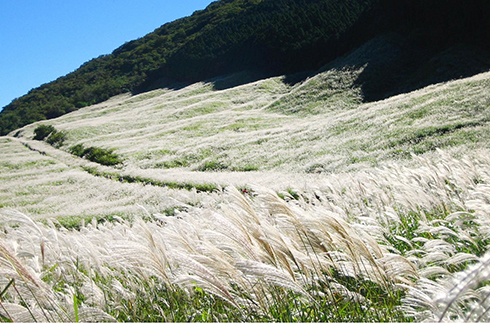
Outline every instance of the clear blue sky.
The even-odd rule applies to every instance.
[[[0,0],[0,110],[14,99],[25,94],[31,89],[54,80],[76,69],[86,61],[104,54],[108,54],[127,41],[142,37],[165,23],[190,15],[195,11],[203,9],[213,1],[209,0]]]

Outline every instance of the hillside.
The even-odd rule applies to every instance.
[[[172,89],[159,89],[136,95],[124,94],[48,121],[34,123],[0,138],[0,252],[1,284],[6,287],[0,317],[15,321],[68,321],[85,320],[154,321],[388,321],[392,322],[455,319],[478,322],[488,320],[487,256],[490,239],[488,228],[490,125],[490,72],[430,86],[375,102],[363,103],[359,81],[366,68],[353,66],[341,69],[327,67],[292,85],[285,76],[277,76],[237,86],[231,86],[247,76],[241,73]],[[116,154],[122,163],[107,167],[78,155],[80,148],[96,147]],[[51,125],[64,136],[64,141],[50,143],[32,139],[41,125]],[[381,37],[342,59],[351,63],[374,52],[389,39]],[[30,303],[16,301],[19,294]],[[18,292],[9,285],[13,278]]]
[[[384,73],[369,73],[369,77],[359,79],[363,84],[363,100],[370,101],[411,90],[433,83],[472,75],[487,70],[489,63],[486,36],[490,30],[487,16],[490,11],[488,2],[483,0],[461,1],[413,1],[355,0],[344,1],[324,0],[223,0],[214,2],[204,10],[196,12],[191,16],[166,24],[144,37],[124,44],[112,53],[91,60],[72,73],[32,90],[26,95],[13,101],[0,114],[0,135],[35,121],[50,119],[92,104],[101,102],[115,95],[130,92],[136,93],[173,84],[177,86],[242,71],[249,71],[248,77],[237,82],[242,83],[270,76],[288,74],[316,69],[349,52],[373,38],[390,33],[396,40],[391,50],[381,53],[387,57],[386,65],[373,67],[375,72],[382,69]],[[459,51],[448,61],[440,60],[441,54],[459,44],[471,50]],[[297,81],[297,77],[292,77],[291,82]],[[464,66],[457,66],[464,61]]]
[[[94,175],[143,182],[180,183],[213,187],[230,185],[243,186],[254,183],[280,190],[288,189],[289,181],[279,185],[276,177],[307,180],[318,175],[367,169],[391,162],[409,163],[413,155],[433,154],[437,149],[472,151],[482,148],[490,149],[489,130],[490,75],[486,73],[456,81],[434,85],[409,93],[370,103],[362,103],[362,91],[356,82],[363,74],[363,68],[338,70],[334,68],[316,74],[293,86],[285,82],[285,77],[274,77],[222,90],[215,90],[215,84],[233,84],[242,74],[216,79],[211,83],[197,83],[178,89],[160,89],[136,95],[125,94],[41,124],[49,124],[65,134],[65,140],[60,148],[52,147],[44,141],[33,140],[34,132],[40,123],[26,126],[3,140],[11,145],[23,144],[47,154],[39,156],[49,168],[58,164]],[[78,145],[99,147],[113,150],[123,162],[113,167],[99,165],[69,153]],[[10,161],[10,149],[5,146],[5,171],[25,168]],[[11,196],[7,194],[0,204],[13,207]],[[7,176],[20,180],[21,187],[26,184],[21,175],[14,172]],[[33,156],[40,155],[34,151],[28,154]],[[371,46],[379,48],[378,41]],[[13,185],[6,180],[5,185]]]

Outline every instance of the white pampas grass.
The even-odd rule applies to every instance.
[[[423,278],[419,280],[416,286],[409,288],[409,296],[405,297],[404,302],[405,303],[404,310],[411,316],[417,320],[443,321],[450,320],[457,320],[467,322],[482,322],[490,320],[489,305],[490,291],[486,284],[488,284],[490,277],[490,269],[489,271],[490,258],[489,253],[465,270],[453,275],[442,270],[438,273],[440,278],[435,281]],[[475,256],[468,255],[460,258],[467,260],[475,260]]]
[[[61,228],[56,219],[47,219],[43,224],[22,213],[4,208],[0,212],[2,216],[0,271],[5,274],[0,282],[4,286],[14,277],[20,294],[30,301],[27,309],[39,310],[47,315],[55,308],[69,318],[74,295],[83,294],[83,308],[105,311],[109,308],[121,308],[118,303],[133,304],[142,297],[150,297],[152,290],[176,291],[182,289],[189,295],[201,290],[223,300],[239,311],[245,306],[250,312],[266,314],[275,296],[294,292],[300,302],[308,302],[322,295],[333,305],[338,297],[360,301],[371,307],[368,299],[342,280],[347,278],[358,283],[367,281],[382,288],[406,293],[401,309],[416,319],[487,319],[488,298],[487,277],[478,271],[484,271],[489,260],[477,256],[485,253],[490,239],[490,191],[488,187],[490,159],[483,153],[472,158],[456,159],[441,151],[435,160],[416,156],[411,167],[389,164],[382,168],[347,174],[331,174],[300,189],[292,187],[283,192],[284,200],[272,189],[250,185],[244,195],[231,185],[222,192],[204,194],[196,191],[180,193],[162,189],[173,198],[165,199],[182,210],[169,217],[162,215],[161,210],[137,206],[131,217],[115,217],[112,222],[87,221],[74,229]],[[12,313],[21,317],[26,313],[13,290],[8,289]],[[128,191],[110,192],[115,204]],[[328,288],[310,290],[324,283]]]

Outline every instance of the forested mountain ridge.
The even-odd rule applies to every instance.
[[[486,19],[490,10],[489,1],[479,0],[462,1],[456,0],[400,0],[222,0],[211,3],[205,10],[197,11],[192,15],[164,25],[142,38],[126,43],[108,55],[101,56],[84,64],[77,70],[52,82],[31,90],[27,95],[15,100],[0,113],[0,135],[5,134],[17,128],[35,121],[53,118],[86,106],[103,101],[115,95],[129,91],[138,92],[157,86],[166,86],[180,82],[192,82],[244,70],[256,71],[261,75],[287,74],[311,69],[315,69],[356,48],[377,35],[389,33],[403,34],[402,48],[407,58],[395,62],[387,69],[390,73],[404,75],[415,66],[458,42],[478,47],[478,54],[488,51],[487,38],[490,23]],[[385,94],[399,89],[371,89],[367,83],[365,96],[369,99],[369,90],[373,99],[381,97]],[[363,77],[366,83],[375,82],[373,77]],[[486,66],[486,62],[477,64],[476,69]],[[423,83],[424,74],[417,81]],[[449,73],[448,78],[459,75]],[[411,88],[414,84],[407,84],[405,88]],[[388,77],[386,83],[391,83],[392,79]]]

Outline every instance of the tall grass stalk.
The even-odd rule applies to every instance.
[[[113,221],[83,223],[76,229],[67,229],[48,219],[44,224],[33,221],[28,216],[2,209],[2,220],[0,267],[5,287],[13,277],[18,283],[18,294],[8,288],[2,301],[4,317],[47,320],[76,319],[76,307],[79,319],[146,321],[158,320],[177,321],[249,321],[253,320],[304,321],[385,321],[462,319],[467,320],[487,319],[489,306],[487,265],[490,168],[486,154],[457,159],[441,151],[435,159],[414,157],[419,166],[410,168],[392,164],[380,169],[357,173],[332,175],[308,189],[280,197],[275,191],[252,185],[246,194],[231,186],[213,203],[189,206],[170,217],[144,212],[145,219],[137,217],[131,220],[116,217]]]
[[[15,239],[33,254],[40,248],[31,248],[44,240],[45,263],[50,270],[44,278],[61,289],[61,293],[73,293],[74,309],[82,305],[94,306],[120,317],[121,313],[111,307],[132,297],[132,291],[138,291],[140,297],[148,296],[148,284],[155,284],[175,297],[181,289],[190,295],[200,291],[221,302],[233,316],[218,318],[228,320],[253,318],[291,320],[297,317],[312,320],[325,319],[326,300],[318,297],[326,297],[331,305],[367,299],[359,292],[343,285],[343,279],[372,281],[373,285],[386,292],[396,287],[395,282],[409,280],[416,272],[391,274],[383,258],[389,256],[385,249],[377,245],[376,252],[372,252],[349,224],[328,214],[305,211],[287,204],[271,192],[265,190],[255,202],[245,197],[232,187],[228,194],[230,202],[221,209],[203,211],[198,209],[185,214],[161,220],[97,224],[93,222],[76,231],[58,231],[53,227],[24,220],[11,234],[19,234]],[[45,271],[38,260],[31,263],[41,274]],[[340,320],[342,313],[333,311],[327,315]],[[363,317],[358,309],[351,309],[353,317]],[[122,288],[117,293],[109,287],[116,283]],[[304,309],[316,303],[306,315]],[[321,221],[327,223],[316,232]],[[319,289],[323,284],[329,289],[324,291]],[[100,289],[104,292],[100,296],[95,293]]]

